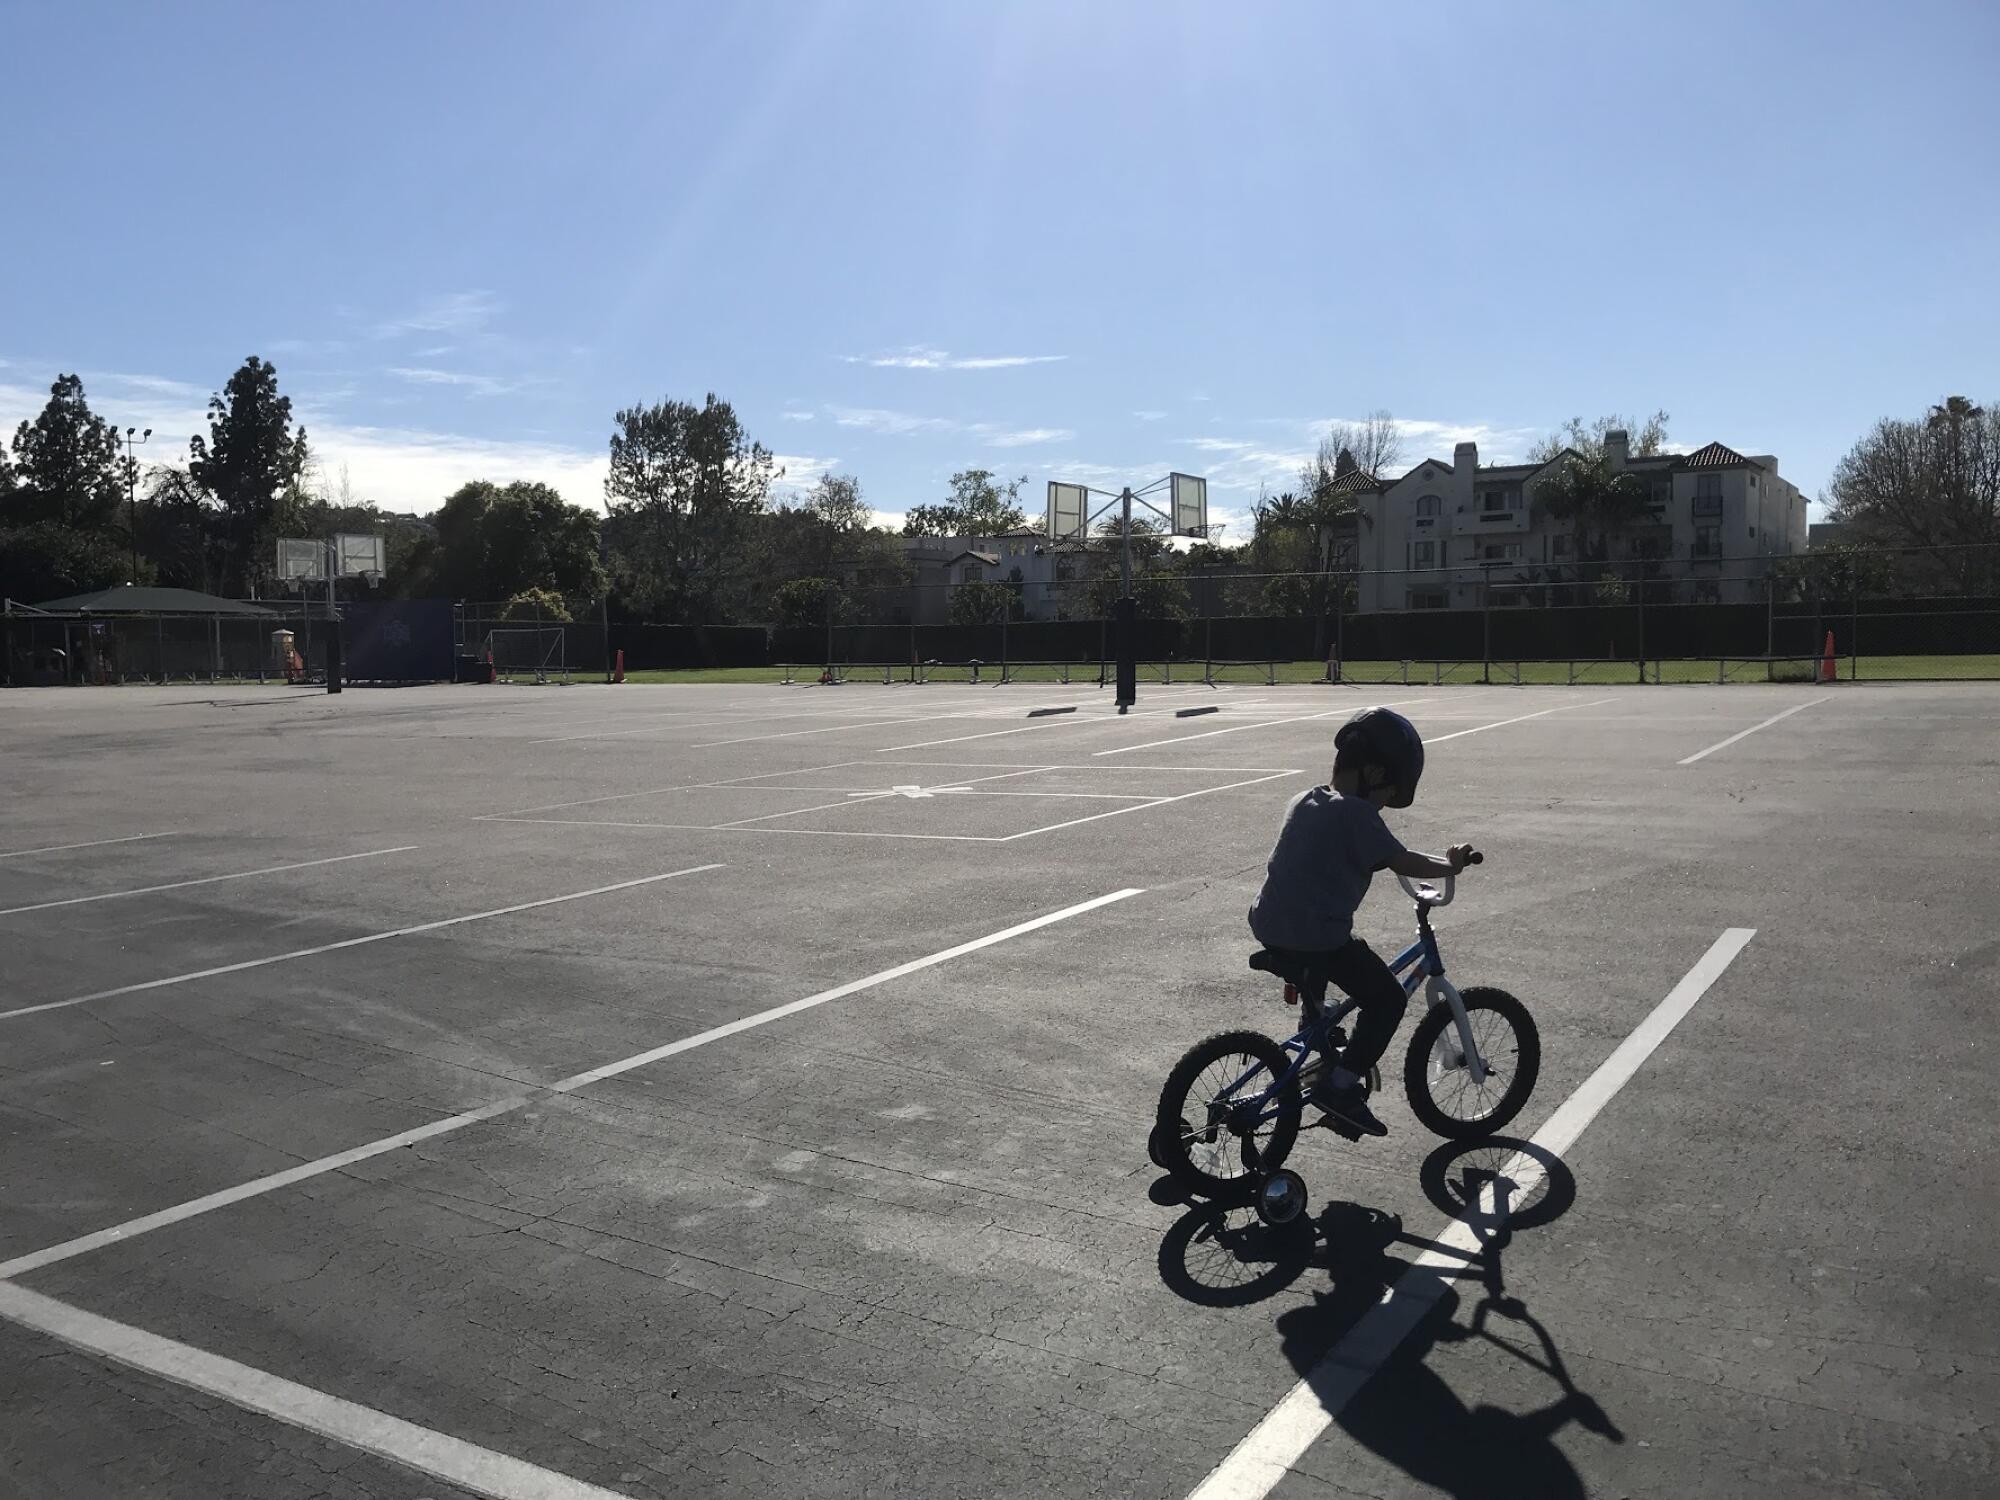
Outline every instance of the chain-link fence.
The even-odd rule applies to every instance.
[[[266,612],[253,615],[150,614],[104,615],[80,612],[45,612],[11,606],[0,612],[0,672],[9,686],[234,681],[283,681],[292,676],[323,678],[328,630],[327,605],[322,601],[268,603]],[[287,653],[296,654],[304,670],[295,669]]]
[[[1830,640],[1842,677],[2000,678],[2000,548],[1871,549],[1840,547],[1791,557],[1620,559],[1526,567],[1513,558],[1438,569],[1265,572],[1164,552],[1143,560],[1134,578],[1136,656],[1157,672],[1196,665],[1207,680],[1292,680],[1705,681],[1817,676]],[[1015,554],[963,554],[946,575],[880,587],[837,578],[774,583],[767,619],[678,625],[607,618],[602,600],[564,600],[568,620],[518,605],[416,601],[341,605],[350,657],[372,611],[384,615],[377,636],[429,631],[410,611],[435,611],[440,645],[381,677],[486,679],[496,631],[532,632],[540,654],[556,631],[564,675],[602,678],[621,657],[626,670],[855,668],[906,681],[979,673],[979,680],[1092,677],[1118,653],[1109,611],[1120,589],[1115,558],[1070,552],[1053,558],[1025,547]],[[323,665],[324,603],[257,601],[275,613],[257,618],[72,618],[8,615],[9,680],[116,681],[282,676],[271,634],[288,628],[312,672]]]

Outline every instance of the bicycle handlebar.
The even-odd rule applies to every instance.
[[[1435,908],[1449,905],[1455,897],[1455,876],[1446,876],[1441,886],[1428,882],[1413,882],[1407,877],[1398,875],[1398,879],[1404,891],[1414,900]],[[1483,854],[1475,849],[1467,857],[1467,867],[1483,863]]]

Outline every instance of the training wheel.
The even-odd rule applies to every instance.
[[[1172,1171],[1165,1149],[1165,1133],[1169,1128],[1164,1124],[1156,1124],[1149,1133],[1147,1139],[1147,1153],[1153,1165],[1163,1171]],[[1189,1128],[1184,1119],[1179,1122],[1180,1130],[1183,1135],[1187,1134]]]
[[[1280,1169],[1269,1176],[1258,1188],[1255,1201],[1255,1209],[1260,1219],[1268,1225],[1279,1227],[1292,1223],[1305,1211],[1308,1195],[1304,1180],[1289,1169]]]

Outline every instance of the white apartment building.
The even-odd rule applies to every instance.
[[[1574,580],[1574,525],[1549,516],[1536,502],[1536,484],[1569,450],[1546,463],[1480,467],[1475,443],[1457,444],[1452,462],[1428,459],[1393,481],[1356,484],[1359,609],[1478,608],[1487,597],[1496,606],[1530,601],[1528,586]],[[1743,602],[1762,598],[1763,560],[1804,553],[1808,539],[1806,498],[1779,474],[1778,459],[1769,455],[1746,456],[1716,442],[1690,454],[1632,457],[1626,432],[1613,430],[1605,440],[1610,464],[1644,478],[1648,492],[1646,516],[1611,538],[1610,563],[1653,562],[1681,602]]]
[[[915,571],[910,596],[909,623],[941,623],[949,618],[950,594],[962,585],[984,581],[1018,586],[1025,619],[1053,619],[1078,596],[1089,572],[1090,554],[1077,543],[1051,543],[1042,529],[1025,527],[993,536],[906,537],[903,548]]]

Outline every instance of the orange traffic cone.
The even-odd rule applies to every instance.
[[[1820,680],[1827,683],[1834,682],[1837,677],[1837,669],[1834,632],[1828,630],[1825,637],[1820,675]]]
[[[618,647],[615,657],[614,675],[613,679],[614,683],[622,684],[625,680],[625,662],[623,649]]]

